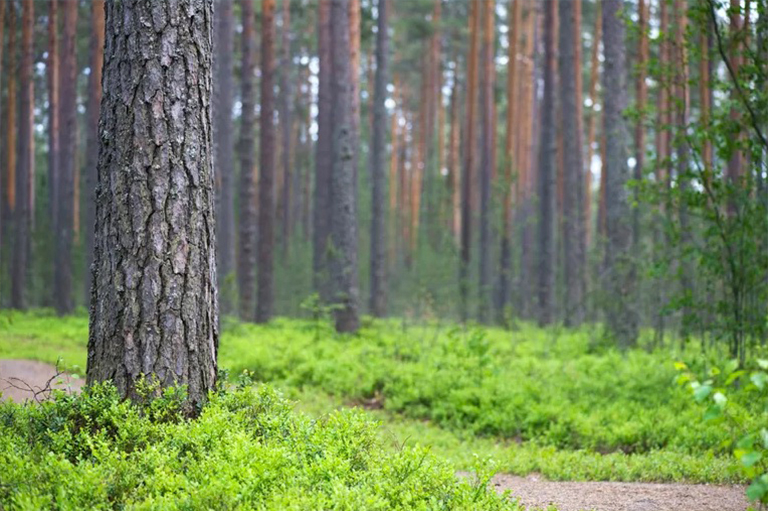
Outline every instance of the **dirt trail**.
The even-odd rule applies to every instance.
[[[40,362],[27,360],[16,360],[0,359],[0,392],[2,392],[2,399],[10,399],[16,402],[20,402],[34,399],[35,393],[44,389],[46,385],[56,374],[56,368],[52,365]],[[84,378],[75,378],[65,373],[51,381],[51,388],[77,392],[84,384]],[[38,395],[38,400],[46,396]]]
[[[511,490],[513,496],[530,509],[544,509],[551,504],[555,505],[559,511],[746,511],[749,506],[745,494],[745,488],[741,486],[727,486],[680,484],[623,483],[615,482],[558,482],[548,481],[538,476],[521,477],[499,474],[491,481],[497,491]]]
[[[732,486],[598,482],[558,482],[548,481],[536,475],[521,477],[499,474],[491,482],[499,493],[509,489],[529,510],[544,509],[552,503],[560,511],[745,511],[748,507],[744,486]],[[17,402],[33,398],[33,392],[15,387],[29,387],[40,391],[56,373],[55,367],[44,363],[26,360],[0,360],[0,390],[3,394],[3,399],[12,399]],[[84,385],[84,380],[64,374],[53,384],[54,388],[69,389],[76,392]],[[468,473],[460,473],[460,477],[468,477]]]

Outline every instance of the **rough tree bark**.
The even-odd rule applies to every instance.
[[[88,86],[89,90],[86,109],[87,124],[86,129],[86,166],[85,170],[87,194],[85,235],[86,241],[86,260],[85,303],[88,304],[91,292],[91,274],[90,269],[93,259],[95,212],[94,190],[96,185],[99,144],[98,133],[99,113],[102,94],[102,75],[105,15],[104,8],[104,0],[94,0],[91,7],[91,27],[89,53],[90,67]]]
[[[538,320],[540,325],[548,325],[554,320],[554,312],[555,260],[556,256],[555,245],[556,199],[555,181],[556,177],[556,155],[555,124],[556,110],[555,87],[556,59],[555,26],[557,2],[546,2],[544,6],[544,87],[542,103],[541,137],[539,147],[538,201],[539,205],[538,232]]]
[[[239,206],[240,211],[239,218],[238,283],[240,319],[253,320],[255,316],[254,294],[255,288],[257,225],[256,180],[256,169],[254,161],[255,151],[255,108],[254,75],[255,65],[254,0],[240,0],[243,26],[242,35],[242,45],[241,92],[242,109],[239,148],[240,157]]]
[[[16,126],[17,100],[16,93],[17,89],[18,69],[16,38],[16,10],[14,2],[7,2],[8,22],[8,74],[6,103],[7,107],[6,118],[6,126]],[[15,211],[16,183],[16,152],[17,146],[15,129],[5,129],[6,141],[5,148],[6,164],[3,175],[6,198],[3,211],[4,215],[4,221],[11,221]],[[11,306],[15,308],[22,300],[19,290],[24,288],[18,284],[18,277],[12,273],[11,278]],[[12,254],[11,269],[15,267]]]
[[[370,287],[370,309],[373,316],[382,317],[386,314],[387,293],[386,270],[386,246],[385,213],[384,208],[386,181],[385,173],[386,113],[385,101],[387,95],[388,49],[389,45],[387,15],[389,0],[379,0],[377,4],[378,11],[376,43],[376,72],[373,105],[373,133],[371,162],[372,192],[371,252]]]
[[[324,301],[330,300],[329,279],[327,260],[328,240],[330,232],[329,213],[331,202],[332,130],[332,65],[331,42],[330,0],[319,0],[318,11],[318,53],[319,57],[318,124],[318,135],[315,160],[315,180],[313,222],[313,274],[314,287]]]
[[[280,110],[279,114],[281,131],[282,155],[281,161],[283,185],[281,203],[282,214],[281,250],[284,260],[288,253],[288,246],[290,239],[292,223],[291,200],[295,186],[291,171],[292,135],[292,118],[291,105],[292,101],[291,82],[291,72],[292,66],[291,55],[290,0],[283,0],[282,13],[281,44],[280,97]]]
[[[4,219],[5,216],[4,211],[4,203],[2,191],[5,184],[3,181],[5,173],[0,170],[0,247],[3,247],[3,240],[2,236]],[[3,37],[5,26],[6,9],[0,6],[0,41],[4,41]],[[4,45],[0,43],[0,80],[2,79],[3,63],[3,57],[2,59]],[[2,102],[0,99],[0,128],[2,125]],[[0,263],[2,263],[2,259],[0,255]]]
[[[594,153],[594,146],[596,142],[597,123],[599,115],[595,108],[597,100],[597,87],[599,76],[599,48],[602,35],[602,16],[600,10],[602,4],[598,3],[595,22],[595,27],[593,35],[590,62],[590,83],[589,87],[590,113],[587,130],[587,150],[586,163],[587,167],[585,176],[584,199],[585,237],[585,247],[590,247],[592,243],[593,224],[592,205],[593,200],[592,187],[593,189],[591,166]]]
[[[494,13],[495,3],[486,1],[483,5],[483,41],[481,54],[483,61],[481,77],[481,125],[482,149],[480,183],[480,240],[479,263],[479,298],[477,318],[479,322],[486,322],[489,318],[492,306],[491,261],[491,233],[490,229],[491,189],[491,182],[494,171],[493,167],[494,137],[495,125],[493,117],[494,89],[493,77],[494,73],[494,25],[495,17]]]
[[[76,50],[77,2],[64,2],[63,6],[63,29],[61,45],[60,90],[60,118],[62,130],[60,138],[60,154],[58,188],[59,195],[57,203],[58,217],[55,228],[56,251],[57,255],[54,270],[54,303],[58,314],[66,314],[72,312],[74,305],[72,293],[72,257],[75,211],[75,197],[77,126],[77,96],[76,83],[77,73]]]
[[[106,38],[104,66],[104,92],[100,123],[100,147],[96,196],[96,241],[88,350],[87,383],[112,380],[122,396],[136,397],[136,384],[142,377],[155,378],[163,387],[178,384],[187,385],[189,413],[197,411],[216,382],[218,342],[214,220],[214,197],[210,109],[212,44],[211,31],[213,11],[211,1],[179,0],[175,3],[126,0],[106,3]]]
[[[606,236],[605,305],[606,321],[609,332],[621,347],[626,348],[635,345],[637,338],[638,320],[634,304],[635,272],[632,250],[632,224],[626,185],[630,173],[627,165],[628,143],[628,134],[623,114],[627,104],[626,93],[626,71],[624,25],[619,15],[622,4],[621,0],[603,0],[603,13],[604,78],[603,82],[606,143],[605,150],[606,156],[603,170],[606,174]]]
[[[215,7],[215,46],[216,58],[214,62],[216,70],[214,76],[214,145],[215,173],[218,186],[217,215],[217,261],[219,289],[227,289],[226,293],[220,293],[220,305],[222,313],[234,313],[230,291],[224,284],[235,269],[235,223],[234,200],[235,170],[233,154],[233,127],[232,116],[234,81],[233,76],[234,31],[233,8],[233,0],[220,0]]]
[[[257,271],[257,300],[256,321],[261,323],[269,321],[273,314],[274,290],[273,265],[274,254],[275,194],[275,142],[274,113],[275,108],[274,87],[274,52],[275,26],[274,22],[275,0],[263,0],[261,16],[262,24],[262,39],[260,133],[259,224],[258,260]]]
[[[340,332],[355,332],[359,327],[359,313],[357,279],[358,263],[354,193],[354,182],[355,152],[352,146],[354,125],[353,120],[352,102],[353,83],[349,59],[345,58],[350,52],[349,0],[331,0],[331,41],[334,54],[332,61],[333,99],[332,103],[333,121],[333,143],[331,181],[333,200],[331,206],[331,242],[329,263],[334,287],[335,318],[336,330]]]
[[[647,63],[649,58],[648,23],[649,6],[645,0],[639,0],[638,7],[638,23],[639,39],[636,85],[636,101],[638,117],[635,129],[635,156],[634,179],[639,183],[643,176],[643,170],[645,162],[645,117],[644,113],[647,96],[646,73]],[[639,251],[640,235],[640,208],[636,205],[633,209],[633,245]],[[639,188],[635,188],[634,195],[634,201],[639,205]]]
[[[576,89],[577,75],[580,71],[580,53],[575,50],[582,43],[576,22],[576,9],[581,7],[575,1],[559,2],[559,45],[560,99],[562,107],[563,151],[563,196],[565,276],[565,307],[563,318],[566,326],[575,326],[583,321],[583,298],[585,270],[585,258],[582,251],[583,227],[583,153],[581,125],[580,120],[581,112],[580,105],[582,100]]]

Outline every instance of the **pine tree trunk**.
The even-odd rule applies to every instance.
[[[238,284],[240,319],[251,320],[255,319],[255,305],[254,301],[256,262],[257,219],[256,184],[257,169],[254,162],[255,152],[255,104],[254,75],[255,67],[254,0],[240,0],[243,26],[242,33],[241,96],[242,108],[239,149],[240,156],[239,205],[240,212],[239,217]]]
[[[580,119],[581,111],[579,107],[582,100],[576,89],[577,75],[580,70],[580,57],[575,50],[581,43],[580,35],[577,31],[576,20],[576,9],[580,7],[577,2],[559,2],[560,94],[562,109],[563,155],[563,196],[565,279],[565,308],[563,316],[566,326],[574,326],[583,322],[583,295],[585,270],[584,265],[585,258],[582,251],[583,227],[583,208],[582,203],[583,179],[582,136]]]
[[[495,3],[485,1],[483,5],[483,48],[481,53],[483,61],[483,69],[481,75],[481,100],[482,152],[480,182],[480,240],[479,263],[479,288],[478,321],[482,323],[488,321],[492,306],[491,263],[491,241],[490,222],[491,182],[493,171],[494,134],[495,128],[493,109],[494,96],[493,92],[494,50],[494,11]]]
[[[0,252],[2,252],[3,242],[3,225],[5,221],[5,214],[4,210],[5,206],[4,202],[3,193],[5,174],[1,169],[0,171]],[[4,41],[3,34],[4,36],[6,10],[1,4],[0,7],[0,41]],[[2,79],[3,63],[3,53],[4,45],[0,43],[0,84]],[[2,127],[2,100],[0,97],[0,127]],[[2,257],[0,253],[0,266],[2,263]]]
[[[539,205],[538,232],[538,320],[540,325],[548,325],[554,320],[555,259],[556,187],[556,148],[555,125],[556,109],[555,86],[556,60],[555,26],[557,2],[546,2],[544,6],[544,89],[542,103],[541,137],[539,147],[538,201]]]
[[[48,58],[46,64],[46,72],[49,106],[47,110],[48,116],[48,181],[49,219],[52,231],[56,233],[56,221],[58,214],[58,189],[60,146],[60,108],[59,101],[60,95],[59,91],[60,81],[58,26],[58,12],[59,0],[51,0],[48,4]]]
[[[610,333],[621,347],[626,348],[635,345],[637,338],[637,318],[634,299],[635,271],[632,250],[632,224],[626,185],[630,173],[627,166],[628,136],[623,113],[626,107],[626,71],[624,26],[619,14],[622,4],[621,0],[603,0],[603,6],[604,80],[604,104],[606,143],[605,149],[606,155],[604,169],[606,176],[605,185],[606,203],[606,234],[605,307],[607,327]]]
[[[225,314],[235,312],[231,286],[226,284],[235,270],[235,213],[234,209],[235,181],[235,167],[233,155],[233,128],[232,113],[234,84],[233,73],[234,33],[233,4],[232,0],[219,0],[214,10],[216,24],[215,31],[215,46],[216,58],[214,62],[215,70],[213,103],[214,101],[215,173],[218,182],[217,237],[217,274],[221,311]]]
[[[359,171],[360,119],[361,106],[360,88],[360,67],[361,27],[361,9],[360,0],[349,0],[349,37],[350,45],[349,58],[350,72],[352,87],[352,130],[351,135],[354,166],[353,171],[354,203],[357,210]]]
[[[333,52],[332,78],[333,82],[333,152],[331,182],[332,189],[331,226],[330,268],[333,279],[336,327],[337,332],[355,332],[359,327],[359,312],[357,280],[358,263],[354,190],[355,151],[352,146],[354,142],[353,101],[352,95],[354,88],[349,59],[345,58],[350,50],[349,0],[331,0],[331,37]]]
[[[99,143],[98,135],[99,113],[102,94],[102,75],[105,13],[104,8],[104,0],[94,0],[92,4],[90,44],[89,50],[90,70],[88,85],[89,90],[86,111],[87,122],[86,137],[86,166],[85,171],[87,187],[86,215],[86,262],[85,303],[88,304],[91,294],[91,274],[90,269],[93,259],[95,212],[94,190],[96,185]]]
[[[329,275],[327,262],[328,242],[330,231],[329,212],[331,208],[331,175],[333,143],[332,104],[332,70],[330,0],[318,0],[318,46],[319,64],[318,115],[318,137],[316,145],[314,205],[313,214],[313,257],[314,287],[324,301],[330,300]]]
[[[75,219],[75,195],[77,127],[77,96],[76,83],[77,73],[76,50],[77,2],[63,2],[63,29],[61,47],[60,88],[60,118],[62,130],[60,138],[60,162],[58,186],[59,196],[57,203],[58,209],[58,220],[56,224],[56,259],[54,281],[54,301],[58,314],[71,313],[74,308],[72,293],[72,254]]]
[[[262,39],[260,133],[260,142],[259,219],[257,302],[256,321],[261,323],[269,321],[273,315],[274,299],[274,280],[273,276],[275,207],[275,131],[273,118],[275,109],[274,86],[274,54],[275,26],[274,22],[275,0],[263,0],[261,16],[262,24]]]
[[[212,1],[179,0],[173,5],[136,0],[106,1],[106,35],[103,97],[100,124],[101,141],[96,194],[96,231],[88,354],[87,383],[112,380],[122,396],[137,397],[136,386],[143,376],[156,380],[163,386],[186,385],[189,399],[187,413],[194,414],[214,387],[217,375],[218,305],[216,290],[214,196],[211,132]],[[140,45],[131,45],[129,41],[145,41]]]
[[[281,42],[282,56],[281,60],[280,97],[281,103],[279,116],[282,136],[282,164],[283,186],[281,203],[282,213],[281,250],[284,260],[288,253],[292,222],[291,206],[294,186],[291,169],[292,142],[291,87],[291,74],[292,64],[291,60],[290,13],[290,0],[283,0],[282,19],[282,31]]]
[[[586,164],[587,168],[584,191],[585,242],[587,249],[592,246],[593,221],[592,208],[593,198],[592,191],[593,185],[591,167],[594,154],[594,146],[596,142],[597,122],[600,115],[595,108],[597,101],[597,87],[599,76],[599,48],[602,37],[602,17],[600,9],[601,4],[599,2],[596,14],[594,34],[592,40],[590,64],[590,83],[589,88],[590,110],[587,132],[587,149]]]
[[[479,2],[471,2],[469,22],[470,30],[470,43],[467,73],[466,121],[467,125],[461,193],[462,212],[461,217],[461,238],[459,284],[460,294],[460,316],[463,322],[468,319],[469,283],[469,270],[471,247],[471,233],[472,193],[471,180],[473,175],[474,159],[475,120],[476,93],[478,76],[477,67],[477,50],[480,28]]]
[[[386,314],[386,294],[387,290],[385,249],[386,245],[385,215],[384,208],[386,181],[385,173],[386,115],[385,99],[387,95],[388,49],[389,45],[387,15],[389,0],[379,0],[377,4],[378,13],[376,43],[376,74],[373,104],[372,147],[371,167],[372,187],[371,259],[370,280],[370,309],[373,316],[382,317]]]

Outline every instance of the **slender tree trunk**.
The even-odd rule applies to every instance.
[[[738,77],[741,69],[741,57],[742,45],[740,39],[740,34],[742,29],[741,8],[741,2],[738,0],[730,0],[730,9],[729,7],[731,37],[730,60],[734,75]],[[737,186],[742,178],[742,164],[743,156],[739,148],[734,148],[727,165],[726,172],[726,177],[729,184],[733,186]],[[739,113],[737,108],[733,107],[730,112],[730,117],[733,122],[738,124],[739,118]],[[729,203],[729,210],[730,214],[734,214],[737,207],[737,200],[731,199]],[[738,93],[735,89],[732,93],[734,103],[738,104],[740,100]]]
[[[378,13],[376,43],[376,75],[373,106],[373,115],[372,166],[371,170],[372,184],[371,260],[370,281],[370,309],[373,316],[382,317],[386,314],[386,294],[387,290],[385,249],[386,245],[385,215],[384,208],[386,182],[385,169],[386,110],[385,103],[387,94],[386,90],[388,66],[388,31],[387,13],[389,0],[379,0],[377,4]]]
[[[599,115],[595,108],[597,101],[597,87],[599,76],[599,48],[602,37],[602,16],[600,10],[601,4],[598,0],[594,33],[592,40],[590,67],[590,76],[589,97],[591,110],[588,125],[586,168],[584,196],[585,238],[585,244],[587,248],[592,246],[593,219],[592,214],[592,205],[593,199],[592,192],[593,188],[591,166],[594,153],[594,146],[596,142],[597,122]]]
[[[490,227],[491,191],[491,182],[493,171],[494,133],[493,105],[494,99],[493,89],[494,53],[494,11],[495,3],[485,1],[483,5],[483,47],[482,51],[483,65],[483,70],[481,74],[482,100],[481,114],[482,132],[482,154],[480,182],[481,187],[480,222],[479,279],[479,296],[478,321],[487,322],[492,306],[491,295],[492,291],[491,278],[491,235]]]
[[[581,91],[576,88],[578,75],[581,71],[579,49],[581,42],[576,9],[580,9],[580,2],[559,2],[560,96],[562,108],[563,156],[563,196],[565,276],[565,309],[563,317],[566,326],[574,326],[582,323],[584,314],[583,301],[585,266],[585,257],[582,251],[583,229],[583,156],[582,134],[580,118],[581,114]]]
[[[216,180],[218,185],[217,216],[217,274],[221,311],[225,314],[235,313],[234,290],[228,282],[235,269],[235,213],[234,209],[235,183],[235,173],[232,112],[233,104],[234,81],[233,72],[234,36],[233,0],[219,0],[214,10],[216,26],[214,30],[214,44],[216,56],[214,63],[215,71],[213,87],[214,115],[214,155]]]
[[[538,320],[540,325],[549,325],[554,319],[555,252],[555,227],[556,207],[555,198],[556,162],[555,117],[556,113],[555,82],[556,65],[555,26],[557,2],[545,2],[544,7],[544,45],[545,51],[544,64],[544,90],[542,102],[542,112],[541,135],[539,153],[538,199],[539,205],[538,232]]]
[[[609,331],[621,347],[625,348],[636,344],[638,327],[634,301],[635,271],[632,250],[631,214],[628,201],[626,186],[629,174],[627,166],[628,136],[623,115],[626,104],[626,78],[624,25],[619,16],[622,0],[603,0],[603,38],[605,58],[604,89],[604,104],[606,140],[606,157],[604,169],[606,176],[606,232],[607,236],[606,257],[606,318]]]
[[[477,96],[476,92],[478,76],[477,67],[477,51],[480,28],[479,2],[471,2],[469,22],[470,28],[470,44],[468,61],[467,80],[468,84],[466,102],[467,107],[466,116],[467,124],[461,199],[462,204],[461,227],[461,239],[459,284],[460,292],[460,314],[462,321],[466,321],[468,317],[469,285],[469,270],[471,247],[471,233],[472,193],[471,180],[473,175],[474,159],[475,119],[475,109],[477,102]]]
[[[274,280],[273,276],[275,207],[275,131],[273,118],[275,109],[274,100],[274,50],[275,28],[274,20],[275,0],[263,0],[261,16],[262,24],[262,40],[260,132],[260,152],[259,208],[258,277],[258,287],[256,321],[261,323],[269,321],[273,315],[274,301]]]
[[[648,21],[649,7],[644,0],[639,0],[638,7],[638,19],[639,41],[636,83],[636,106],[639,114],[635,128],[635,155],[634,180],[639,183],[643,177],[645,161],[645,117],[644,113],[647,99],[646,68],[649,57],[648,28]],[[636,205],[633,209],[633,245],[637,254],[640,248],[640,210],[638,206],[640,199],[639,190],[636,186],[634,193],[634,201]]]
[[[360,0],[348,0],[349,4],[349,18],[350,62],[352,89],[352,130],[351,135],[354,167],[353,169],[354,203],[357,210],[358,189],[360,130],[360,123],[361,101],[360,93],[361,89],[360,84],[360,73],[361,17],[361,11]]]
[[[93,259],[95,212],[94,190],[96,186],[99,143],[98,130],[100,105],[102,94],[102,75],[103,53],[105,35],[104,28],[105,21],[104,0],[94,0],[92,4],[91,17],[91,28],[89,53],[90,63],[90,71],[88,85],[89,91],[86,109],[87,124],[86,135],[86,167],[85,171],[87,187],[86,224],[86,256],[87,266],[85,288],[85,304],[89,302],[91,291],[91,274],[90,269]]]
[[[508,11],[508,32],[509,36],[507,78],[507,102],[504,169],[505,167],[501,243],[501,251],[500,258],[501,272],[499,276],[499,306],[496,317],[500,321],[504,319],[505,310],[510,300],[512,275],[511,235],[513,215],[513,194],[516,207],[520,196],[519,168],[515,165],[516,154],[514,150],[515,142],[519,135],[518,125],[519,121],[516,114],[518,82],[519,82],[517,61],[521,22],[522,0],[510,0],[510,5]]]
[[[60,92],[60,119],[62,124],[60,160],[58,187],[59,197],[57,202],[58,210],[58,221],[56,225],[56,258],[54,282],[54,301],[58,314],[67,314],[73,311],[74,307],[72,292],[72,252],[75,221],[75,197],[77,126],[77,92],[76,85],[77,73],[76,50],[77,2],[63,2],[63,32],[61,45]]]
[[[287,256],[291,230],[291,201],[293,186],[291,168],[292,143],[291,86],[291,74],[292,64],[291,60],[290,11],[290,0],[283,0],[282,19],[282,30],[281,41],[282,59],[280,74],[280,95],[281,103],[279,116],[282,136],[282,172],[283,178],[282,203],[282,215],[281,250],[284,260]]]
[[[122,396],[137,397],[136,385],[143,377],[154,378],[164,387],[185,384],[189,399],[187,413],[194,414],[216,383],[218,336],[214,219],[214,193],[210,112],[212,43],[212,3],[181,0],[158,9],[153,2],[124,0],[107,4],[103,99],[100,125],[105,136],[101,138],[96,196],[97,221],[88,353],[87,383],[111,379]],[[125,69],[132,70],[133,80],[125,81]],[[147,41],[144,45],[128,45],[131,40]],[[171,46],[162,43],[169,40],[176,42]]]
[[[397,227],[398,209],[398,205],[397,201],[399,188],[398,181],[400,142],[399,116],[398,109],[398,94],[399,90],[397,77],[394,77],[394,89],[392,93],[396,106],[391,117],[391,143],[389,173],[389,210],[388,214],[389,222],[389,243],[388,264],[389,268],[394,268],[396,261],[396,241],[398,233]]]
[[[449,141],[448,160],[449,182],[451,198],[451,224],[453,237],[457,245],[459,245],[461,229],[461,171],[459,151],[460,139],[459,100],[458,96],[459,92],[458,78],[454,75],[453,85],[451,92],[449,127]]]
[[[359,313],[357,279],[357,264],[356,215],[354,195],[354,185],[355,151],[352,146],[354,142],[353,101],[352,94],[355,89],[349,59],[345,58],[350,52],[350,33],[349,0],[331,0],[331,36],[333,52],[333,96],[332,107],[334,128],[332,170],[331,238],[332,242],[330,264],[334,287],[334,300],[337,305],[335,313],[337,332],[355,332],[359,327]]]
[[[31,267],[31,232],[32,198],[29,190],[34,178],[33,138],[33,107],[34,103],[33,86],[33,49],[34,5],[32,0],[23,0],[22,5],[22,25],[21,56],[19,74],[20,89],[19,104],[20,111],[18,127],[18,159],[16,163],[16,194],[17,202],[14,217],[16,229],[14,239],[12,291],[12,307],[19,309],[27,308],[28,278]],[[10,124],[8,129],[15,129]]]
[[[6,141],[5,149],[6,155],[6,166],[4,174],[6,198],[5,211],[8,220],[14,222],[11,226],[13,231],[14,243],[11,256],[11,308],[24,308],[24,298],[26,274],[18,273],[17,268],[17,250],[21,249],[20,244],[15,240],[17,211],[16,210],[16,176],[17,142],[16,117],[18,105],[16,92],[19,73],[16,39],[17,35],[17,19],[15,2],[7,2],[8,12],[8,61],[7,104]]]
[[[56,232],[56,221],[58,214],[58,208],[57,203],[59,195],[58,191],[60,136],[60,121],[59,88],[60,84],[59,71],[58,9],[59,0],[51,0],[48,4],[48,56],[46,67],[49,106],[47,111],[48,115],[48,181],[49,219],[52,231]]]
[[[238,280],[240,318],[246,320],[255,320],[255,306],[254,302],[256,259],[257,224],[256,177],[257,170],[254,162],[255,150],[255,95],[254,91],[255,45],[253,0],[240,0],[242,16],[242,91],[241,95],[242,109],[239,148],[240,157],[239,224]]]
[[[318,0],[318,44],[319,66],[318,113],[318,137],[316,145],[314,206],[313,217],[313,255],[314,287],[324,301],[330,300],[329,277],[327,262],[328,240],[330,232],[329,212],[331,208],[331,175],[333,143],[332,104],[332,70],[330,0]]]
[[[3,230],[3,224],[5,221],[5,202],[3,196],[3,188],[6,184],[4,181],[6,173],[0,170],[0,263],[2,263],[1,252],[2,254],[3,240],[2,234]],[[6,10],[1,4],[0,6],[0,41],[4,41],[4,34]],[[0,44],[0,83],[2,83],[3,59],[3,54],[4,44]],[[2,127],[2,98],[0,98],[0,127]]]

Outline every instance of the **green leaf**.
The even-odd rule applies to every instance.
[[[757,359],[757,361],[756,361],[759,367],[765,370],[768,370],[768,360],[764,359]]]
[[[728,374],[732,373],[738,369],[739,365],[739,363],[737,359],[732,359],[727,362],[727,363],[724,369],[727,374]]]
[[[709,421],[714,420],[718,418],[722,415],[722,409],[718,406],[710,406],[706,411],[703,416],[704,421]]]
[[[752,382],[758,389],[763,390],[765,386],[768,381],[768,375],[763,372],[753,372],[750,378]]]
[[[760,432],[761,438],[763,445],[764,448],[768,449],[768,429],[764,428],[762,428]]]
[[[694,398],[697,402],[701,402],[705,400],[709,396],[712,391],[712,387],[709,385],[701,385],[696,388],[694,392]]]
[[[759,479],[757,479],[750,485],[746,491],[746,495],[751,501],[755,501],[761,499],[768,491],[768,485],[767,485]]]
[[[736,380],[745,374],[746,374],[746,371],[742,370],[741,370],[730,373],[729,375],[725,382],[725,385],[728,386],[730,385]]]
[[[727,401],[727,397],[721,392],[717,391],[713,396],[713,399],[716,404],[721,407],[725,405]]]
[[[687,366],[685,363],[681,362],[675,362],[674,364],[674,368],[679,371],[686,370],[687,370]]]
[[[741,458],[741,463],[746,467],[750,467],[759,461],[762,457],[761,452],[757,451],[751,451],[744,454]]]

